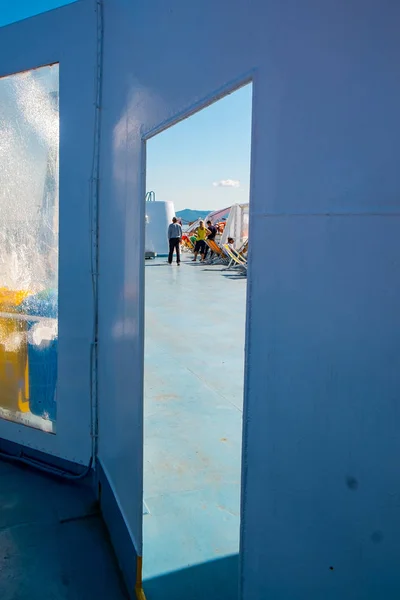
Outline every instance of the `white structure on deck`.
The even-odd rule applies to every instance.
[[[146,226],[145,249],[146,253],[150,253],[162,256],[168,254],[168,246],[167,229],[173,218],[175,211],[173,202],[167,201],[156,201],[154,193],[149,192],[146,197]]]
[[[244,242],[248,239],[249,219],[249,203],[244,204],[235,204],[231,207],[224,231],[221,238],[221,244],[227,243],[228,237],[234,238],[235,244],[235,248],[240,248]]]

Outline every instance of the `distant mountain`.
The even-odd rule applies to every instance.
[[[176,217],[181,218],[183,222],[192,222],[200,218],[205,218],[211,211],[206,211],[187,209],[186,209],[176,212]]]

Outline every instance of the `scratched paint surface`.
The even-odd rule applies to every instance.
[[[156,600],[160,597],[154,578],[187,569],[237,554],[239,546],[240,484],[246,280],[234,273],[185,261],[180,268],[167,265],[164,259],[146,263],[146,289],[144,499],[150,513],[144,516],[144,588],[149,600]],[[213,570],[220,576],[228,562]],[[219,586],[226,586],[223,577],[217,577]]]

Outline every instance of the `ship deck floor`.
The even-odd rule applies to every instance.
[[[237,597],[240,508],[241,453],[246,289],[246,278],[236,271],[226,271],[220,266],[211,266],[190,262],[191,256],[186,255],[180,267],[168,265],[165,258],[146,262],[145,408],[144,445],[144,534],[143,563],[144,589],[147,600],[161,600],[165,598],[200,600],[233,600]]]

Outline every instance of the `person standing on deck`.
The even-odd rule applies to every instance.
[[[199,226],[196,231],[196,241],[194,251],[194,257],[193,262],[196,262],[199,251],[201,255],[201,260],[204,261],[205,255],[206,242],[205,242],[208,231],[204,224],[203,220],[199,220]]]
[[[217,228],[214,226],[210,220],[208,220],[207,223],[208,232],[209,232],[207,236],[207,240],[211,241],[215,241],[215,240],[217,233]],[[204,256],[204,261],[207,257],[209,246],[206,244]],[[214,253],[212,249],[210,255],[210,261],[212,258]]]
[[[180,245],[182,237],[182,228],[178,221],[176,217],[173,217],[172,222],[169,226],[168,229],[169,251],[168,262],[170,265],[172,264],[174,251],[176,251],[177,261],[178,267],[180,264]]]

